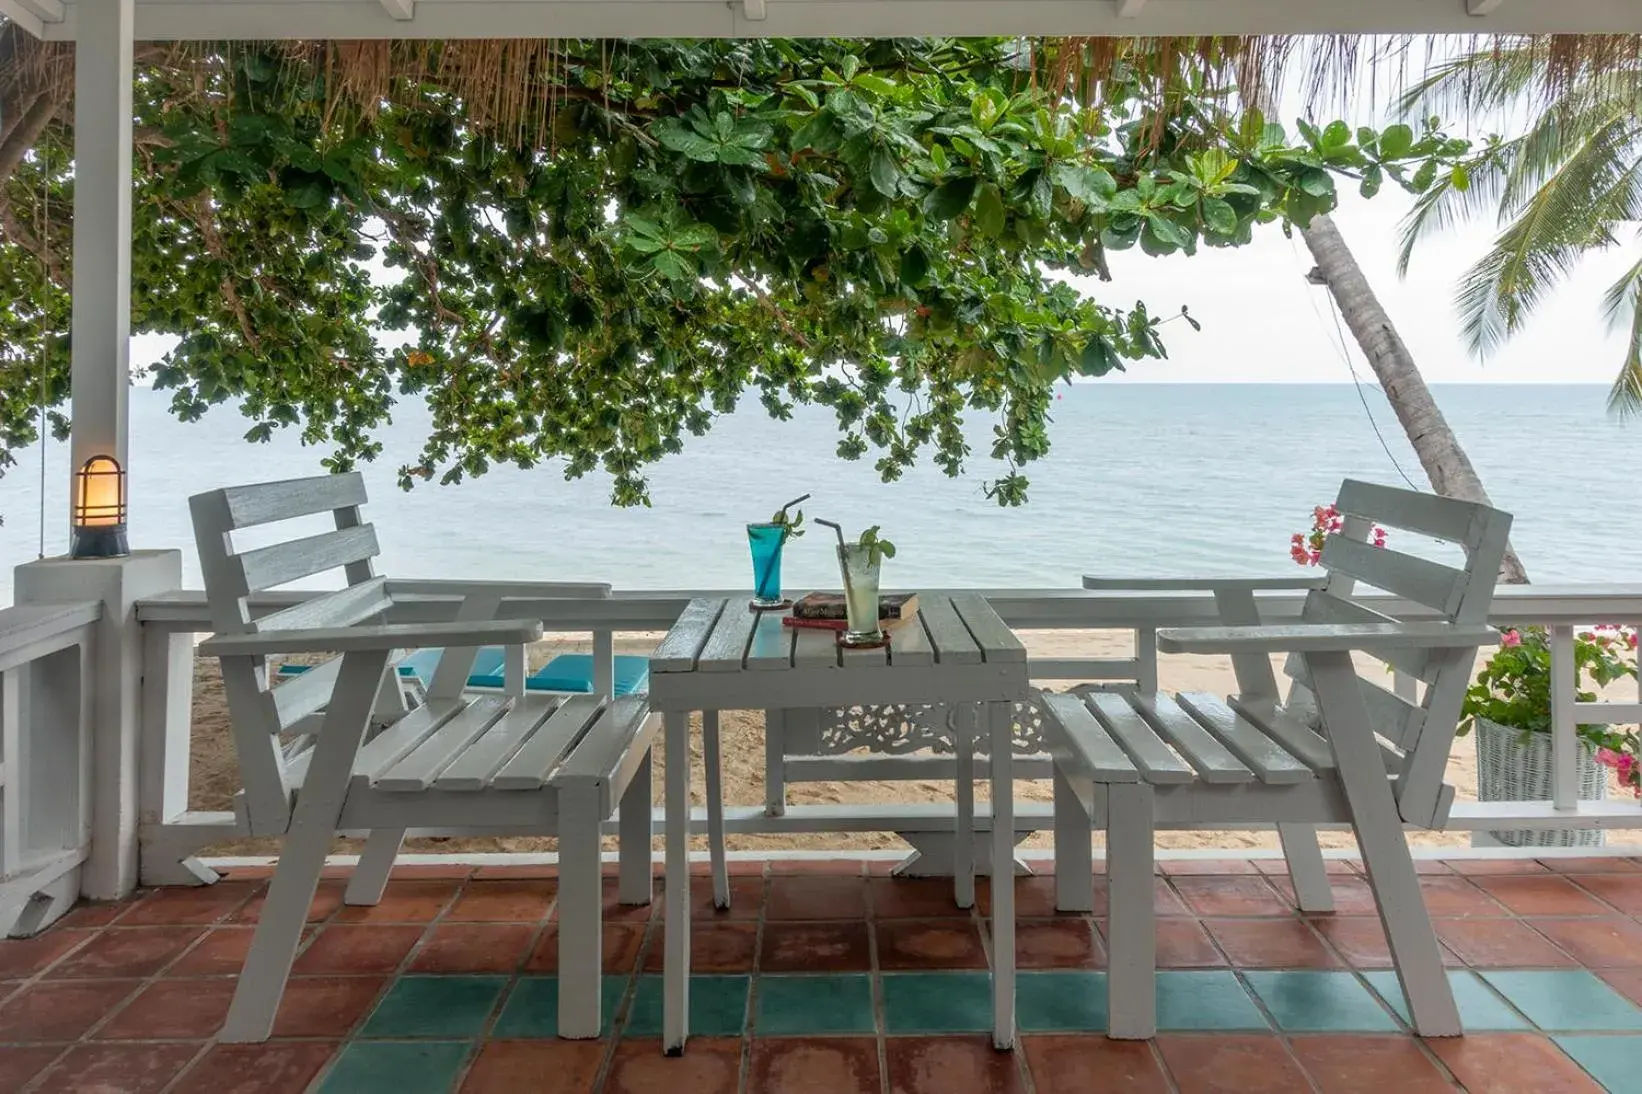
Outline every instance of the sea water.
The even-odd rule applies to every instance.
[[[378,571],[395,576],[540,580],[601,580],[626,588],[751,588],[745,524],[767,519],[782,502],[808,491],[805,514],[839,520],[851,532],[876,523],[900,551],[885,566],[885,586],[1076,587],[1082,575],[1287,574],[1289,536],[1309,529],[1311,507],[1330,500],[1345,476],[1399,485],[1404,472],[1424,489],[1425,477],[1382,394],[1348,385],[1095,383],[1063,387],[1053,405],[1052,454],[1023,470],[1031,481],[1029,504],[1004,510],[983,495],[982,485],[1001,470],[990,458],[992,422],[978,415],[966,425],[972,453],[965,476],[951,480],[927,463],[884,485],[867,459],[853,463],[836,458],[837,428],[824,407],[800,407],[788,423],[770,420],[754,400],[716,421],[711,432],[650,470],[651,508],[613,509],[606,476],[569,481],[551,465],[527,471],[504,467],[458,485],[398,489],[395,469],[416,458],[428,419],[420,404],[403,404],[381,436],[387,450],[365,473],[383,552]],[[1443,385],[1434,394],[1496,504],[1515,514],[1513,541],[1535,581],[1642,581],[1642,427],[1608,417],[1601,386]],[[185,583],[200,587],[186,498],[214,486],[316,474],[325,451],[302,447],[291,430],[265,445],[243,441],[248,422],[226,406],[189,425],[170,417],[167,394],[138,387],[130,392],[130,539],[135,546],[181,548]],[[11,567],[39,554],[40,450],[35,448],[0,481],[0,606],[11,601]],[[788,546],[784,563],[788,589],[838,586],[832,536],[815,527]],[[45,484],[46,554],[67,548],[66,446],[48,445]]]

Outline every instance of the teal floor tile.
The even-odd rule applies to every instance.
[[[1583,970],[1555,971],[1492,971],[1482,973],[1483,977],[1536,1025],[1545,1030],[1592,1031],[1642,1031],[1642,1012],[1590,972]]]
[[[1241,974],[1282,1031],[1289,1032],[1369,1032],[1396,1031],[1397,1023],[1353,973],[1304,970],[1300,971],[1248,972]]]
[[[450,1037],[477,1037],[483,1030],[507,981],[503,976],[404,976],[397,980],[369,1017],[360,1036],[366,1038]]]
[[[1156,973],[1158,1029],[1169,1031],[1269,1030],[1269,1023],[1234,972],[1213,970],[1187,971],[1167,970]]]
[[[993,1023],[990,973],[984,972],[887,973],[881,976],[884,998],[886,1033],[938,1033],[991,1031]]]
[[[1450,970],[1448,975],[1463,1026],[1468,1031],[1502,1031],[1530,1029],[1530,1024],[1473,972]],[[1412,1023],[1403,994],[1395,973],[1389,969],[1363,973],[1364,977],[1377,994],[1390,1006],[1407,1025]]]
[[[491,1035],[495,1038],[554,1038],[558,1031],[558,982],[556,977],[525,977],[520,979],[508,997]],[[613,1018],[626,993],[628,982],[627,976],[605,976],[602,981],[601,1004],[601,1036],[609,1032]]]
[[[346,1047],[320,1087],[319,1094],[447,1094],[452,1089],[471,1046],[469,1042],[420,1041],[416,1042],[354,1042]]]
[[[871,976],[855,975],[763,976],[757,980],[755,1034],[762,1036],[873,1033],[875,1029]]]
[[[708,976],[690,977],[689,1016],[689,1034],[693,1036],[740,1036],[745,1030],[750,978],[746,976]],[[632,1005],[624,1026],[623,1035],[634,1037],[661,1036],[663,1023],[663,978],[659,976],[639,976]]]
[[[1106,974],[1095,972],[1051,971],[1047,972],[1023,972],[1018,974],[1016,998],[1017,1024],[1022,1032],[1104,1032],[1107,1027],[1107,991]],[[983,1029],[991,1029],[990,1015]]]
[[[1559,1036],[1551,1039],[1612,1094],[1637,1090],[1642,1069],[1642,1036]]]

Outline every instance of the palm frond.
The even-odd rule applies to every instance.
[[[1464,191],[1455,186],[1452,174],[1440,175],[1428,189],[1418,196],[1413,206],[1399,224],[1398,276],[1406,276],[1414,249],[1421,240],[1448,230],[1498,205],[1507,180],[1514,154],[1510,146],[1513,142],[1503,143],[1467,166],[1468,187]]]
[[[1642,262],[1640,262],[1610,289],[1606,297],[1610,319],[1618,319],[1628,308],[1630,323],[1625,358],[1608,395],[1608,409],[1622,420],[1642,418]]]

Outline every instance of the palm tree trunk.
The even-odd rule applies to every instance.
[[[1415,362],[1332,220],[1320,214],[1301,232],[1318,265],[1310,278],[1328,287],[1384,391],[1434,490],[1440,495],[1491,505],[1481,480],[1438,407]],[[1513,548],[1508,547],[1501,567],[1500,580],[1514,584],[1528,583],[1527,575]]]

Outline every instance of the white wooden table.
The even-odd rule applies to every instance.
[[[993,863],[1012,863],[1014,838],[1011,757],[1012,704],[1028,698],[1029,680],[1025,648],[981,595],[921,594],[917,618],[892,630],[889,648],[865,650],[840,649],[833,631],[785,627],[780,612],[750,612],[745,599],[700,598],[691,601],[651,658],[650,707],[664,714],[666,749],[665,820],[665,936],[664,1049],[672,1055],[682,1050],[687,1035],[690,934],[688,847],[690,776],[688,737],[691,712],[703,713],[710,843],[714,851],[715,899],[722,907],[729,900],[723,869],[722,803],[716,744],[718,711],[898,704],[935,704],[952,709],[958,755],[958,861],[954,896],[960,907],[972,907],[974,896],[973,842],[973,737],[983,719],[990,737]],[[994,1043],[1000,1050],[1014,1043],[1014,886],[995,883],[992,904]]]

